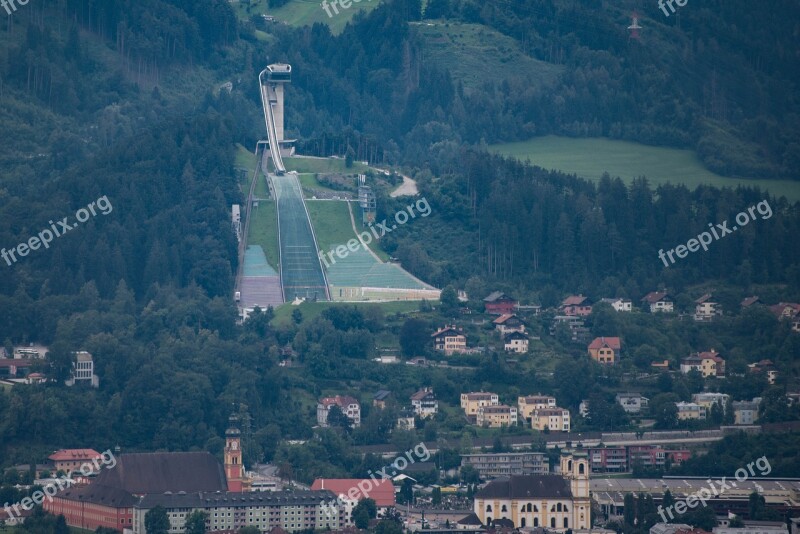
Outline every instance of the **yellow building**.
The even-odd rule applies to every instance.
[[[492,428],[498,428],[512,426],[516,426],[518,419],[516,407],[505,405],[497,405],[495,406],[484,406],[480,407],[476,416],[476,423],[480,426],[484,426]]]
[[[586,453],[565,454],[561,458],[561,475],[517,475],[490,482],[475,495],[473,509],[483,525],[501,519],[511,520],[515,528],[543,527],[563,532],[569,529],[588,529],[591,525],[589,481],[589,465]]]
[[[570,414],[568,410],[558,407],[553,408],[537,409],[532,412],[531,420],[532,428],[542,431],[546,428],[552,431],[560,431],[569,432],[571,427],[570,422]]]
[[[556,398],[538,394],[536,395],[522,396],[518,397],[518,409],[519,417],[525,421],[530,421],[533,410],[539,409],[554,408],[556,407]]]
[[[682,373],[686,374],[693,370],[699,371],[704,378],[713,376],[718,377],[725,377],[725,361],[713,348],[712,351],[696,353],[681,361],[680,370]]]
[[[678,420],[697,419],[706,419],[706,408],[696,403],[684,402],[675,402],[678,411],[677,416]]]
[[[469,393],[462,393],[460,396],[460,405],[465,414],[469,417],[473,416],[477,416],[479,409],[486,406],[495,406],[499,405],[499,397],[497,394],[489,392],[471,392]]]

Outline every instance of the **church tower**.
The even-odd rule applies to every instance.
[[[244,467],[242,462],[241,435],[238,425],[238,417],[232,414],[229,420],[229,426],[226,432],[226,443],[224,451],[224,467],[228,490],[232,492],[242,492],[244,484]]]
[[[560,464],[562,477],[569,481],[573,500],[573,505],[572,509],[573,515],[571,523],[577,529],[588,529],[592,527],[591,518],[591,504],[589,484],[589,468],[588,455],[584,452],[572,452],[563,453],[560,459]]]

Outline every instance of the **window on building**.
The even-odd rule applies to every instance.
[[[556,528],[556,520],[555,518],[551,518],[551,528]]]
[[[563,520],[563,528],[568,528],[568,518],[565,517]]]
[[[562,503],[557,503],[556,508],[557,511],[560,512],[562,511]]]
[[[585,467],[583,463],[580,463],[579,466],[579,474],[584,474],[585,470],[584,472]]]
[[[486,510],[486,512],[492,512],[492,508],[491,505],[487,505]]]
[[[539,525],[539,521],[538,517],[534,517],[533,521],[533,525],[534,527],[538,527]]]
[[[504,503],[504,505],[502,505],[501,512],[507,512],[507,507]]]

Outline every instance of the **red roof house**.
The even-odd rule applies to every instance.
[[[495,291],[483,299],[486,313],[499,315],[508,314],[513,314],[519,304],[517,300],[499,291]]]
[[[570,296],[565,299],[564,300],[561,305],[561,310],[564,316],[587,316],[591,314],[592,308],[591,303],[587,297],[580,295],[575,296]]]
[[[314,481],[310,490],[329,490],[344,500],[357,501],[367,498],[373,499],[378,508],[383,508],[395,506],[396,502],[394,485],[390,479],[331,479],[319,478]]]
[[[619,337],[597,337],[588,345],[588,352],[592,359],[602,364],[613,364],[619,359],[621,347],[621,342]]]

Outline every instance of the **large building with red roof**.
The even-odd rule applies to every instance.
[[[374,500],[380,515],[388,509],[396,505],[395,489],[391,479],[328,479],[323,478],[314,480],[311,490],[327,490],[333,492],[338,498],[340,504],[343,508],[342,519],[343,526],[353,525],[352,516],[353,507],[362,499],[369,498]]]
[[[101,458],[102,454],[92,449],[61,449],[50,455],[48,459],[55,471],[63,471],[68,474],[72,472],[80,469],[82,465],[87,464],[91,465],[93,460]]]

